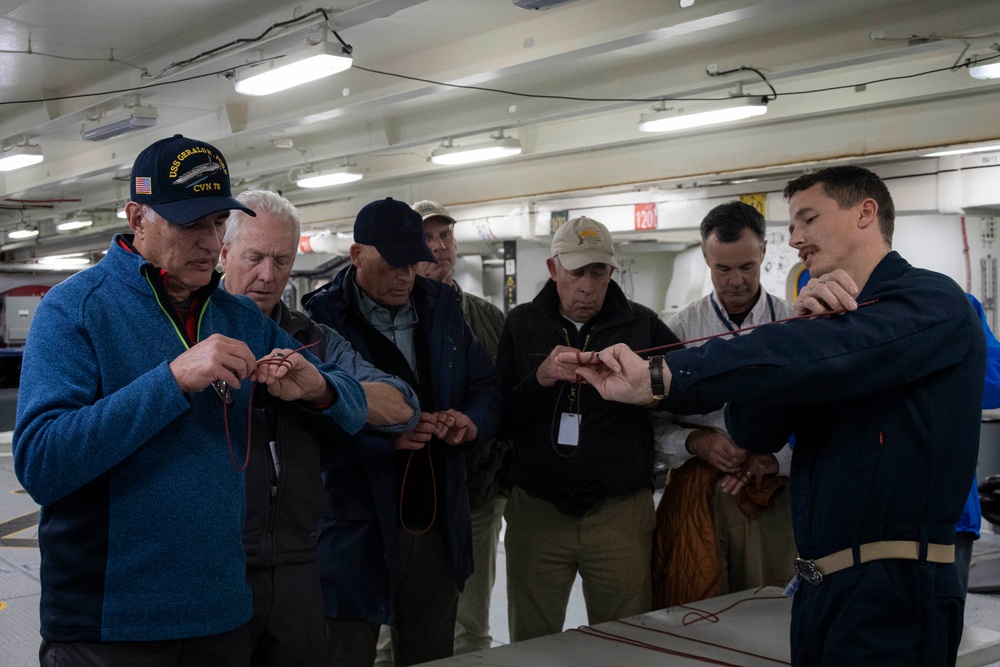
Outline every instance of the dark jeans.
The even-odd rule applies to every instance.
[[[436,527],[421,535],[414,535],[400,528],[398,532],[398,545],[393,594],[395,621],[392,631],[394,663],[398,667],[416,664],[453,656],[454,631],[457,612],[458,594],[451,553],[443,529]]]
[[[247,667],[249,660],[249,645],[246,625],[229,632],[201,637],[171,640],[126,642],[51,642],[43,640],[39,652],[40,667],[121,667],[125,665],[132,667]]]
[[[329,667],[372,667],[376,658],[376,647],[381,625],[379,623],[355,619],[337,619],[327,618],[326,623],[326,631],[329,644]]]
[[[272,567],[247,567],[247,579],[253,591],[253,616],[248,626],[251,653],[250,667],[324,667],[327,663],[327,646],[322,597],[318,570],[315,562],[289,564]]]

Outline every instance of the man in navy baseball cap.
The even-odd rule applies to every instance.
[[[185,304],[194,292],[216,282],[213,276],[219,257],[226,222],[230,210],[238,209],[254,217],[254,212],[232,197],[227,163],[219,150],[207,143],[177,135],[154,143],[141,152],[133,164],[131,176],[131,200],[126,206],[126,216],[134,237],[121,241],[161,271],[163,285],[172,301]]]
[[[354,227],[354,243],[375,247],[380,255],[393,267],[401,267],[423,262],[437,262],[434,256],[425,242],[422,217],[407,204],[390,198],[369,202],[357,215]]]
[[[178,135],[156,142],[142,151],[134,162],[131,173],[131,201],[148,205],[159,215],[172,224],[184,226],[212,213],[238,209],[254,217],[254,212],[232,197],[227,164],[220,151],[210,144]]]
[[[371,665],[375,660],[380,623],[391,624],[395,664],[411,665],[452,656],[459,593],[473,566],[469,496],[464,452],[491,441],[499,426],[502,402],[493,365],[464,319],[459,294],[448,285],[416,275],[417,264],[436,261],[425,240],[421,215],[404,202],[388,198],[367,203],[357,214],[349,264],[330,283],[305,296],[302,303],[311,319],[336,330],[379,370],[401,378],[415,390],[420,402],[419,420],[412,430],[391,435],[366,431],[350,441],[348,449],[365,452],[363,459],[354,458],[323,470],[328,511],[318,526],[317,535],[331,665]],[[356,520],[342,521],[341,514],[346,508],[364,508]]]
[[[132,177],[132,199],[124,206],[131,234],[116,234],[102,261],[53,288],[36,311],[24,354],[14,444],[19,482],[44,509],[38,544],[42,548],[39,664],[44,665],[202,665],[244,667],[250,663],[249,625],[254,609],[242,538],[247,498],[242,464],[229,454],[261,426],[249,424],[251,391],[267,388],[269,409],[286,410],[328,432],[356,433],[366,423],[366,394],[353,375],[331,362],[321,365],[251,301],[218,288],[221,275],[215,271],[230,209],[254,213],[232,197],[226,163],[217,150],[208,144],[177,136],[150,145],[136,160]]]

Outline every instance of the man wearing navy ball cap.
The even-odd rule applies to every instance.
[[[311,318],[338,330],[364,358],[383,371],[399,376],[413,387],[420,399],[421,417],[413,431],[393,436],[364,432],[353,439],[354,450],[362,453],[356,466],[325,468],[326,509],[319,526],[319,557],[332,665],[373,665],[380,624],[391,624],[396,664],[415,664],[452,655],[458,593],[472,569],[471,530],[464,451],[490,441],[499,426],[501,403],[493,366],[464,320],[459,295],[450,287],[416,275],[416,264],[435,260],[425,241],[421,216],[404,203],[390,198],[369,203],[357,214],[349,265],[330,284],[302,299]]]
[[[251,593],[246,581],[242,534],[245,498],[242,466],[246,448],[248,398],[256,381],[274,396],[353,434],[365,424],[367,405],[360,384],[343,370],[292,351],[299,346],[248,299],[217,290],[220,275],[214,272],[229,209],[255,214],[231,197],[227,162],[214,146],[178,135],[149,145],[136,159],[131,174],[132,199],[125,208],[131,234],[115,235],[105,259],[52,289],[36,310],[24,353],[13,448],[16,475],[25,489],[41,507],[38,537],[41,554],[40,665],[245,665],[250,651],[245,626],[251,615]]]

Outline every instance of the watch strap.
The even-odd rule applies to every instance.
[[[649,360],[649,366],[651,386],[652,398],[657,401],[662,400],[666,395],[666,389],[664,384],[662,366],[664,358],[663,355],[654,355]]]

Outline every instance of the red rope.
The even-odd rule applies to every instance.
[[[231,462],[235,470],[243,472],[248,468],[251,442],[252,406],[254,390],[257,384],[255,380],[251,385],[249,395],[247,412],[248,416],[247,427],[247,443],[244,463],[240,465],[237,464],[229,433],[226,395],[228,394],[228,387],[225,394],[221,395],[223,406],[224,424],[228,450]],[[266,365],[290,365],[286,358],[267,357],[257,361],[257,366]],[[320,341],[301,346],[292,351],[293,354],[317,345]]]
[[[743,650],[730,647],[664,630],[632,623],[619,618],[616,622],[633,627],[689,641],[707,645],[715,648],[719,648],[756,658],[784,665],[789,665],[789,662]],[[782,596],[767,596],[769,597],[751,598],[747,599],[761,600],[774,599],[787,599]],[[717,614],[723,612],[717,612],[711,615],[715,617],[714,623],[718,621]],[[682,621],[683,626],[691,624],[683,621]]]
[[[742,663],[732,663],[661,646],[602,630],[589,626],[569,630],[604,640],[619,642],[640,648],[708,663],[730,667],[741,667]],[[615,622],[632,627],[653,632],[731,652],[783,665],[791,665],[789,662],[770,657],[656,628],[646,626],[620,619]],[[719,615],[744,602],[772,600],[786,600],[786,596],[760,596],[740,599],[727,607],[715,612],[710,612],[681,605],[678,607],[695,611],[701,616],[694,621],[687,621],[688,613],[681,622],[685,626],[701,620],[719,621]]]
[[[744,667],[740,664],[728,662],[664,647],[610,633],[588,626],[575,629],[570,629],[569,632],[577,632],[600,639],[624,644],[656,652],[682,657],[701,662],[728,667]]]
[[[428,463],[430,467],[433,499],[433,507],[432,516],[427,526],[420,530],[412,530],[405,523],[403,516],[404,499],[408,474],[413,458],[417,451],[411,451],[408,457],[400,487],[399,516],[400,523],[404,530],[415,536],[424,534],[435,524],[438,508],[438,504],[436,484],[436,478],[430,446],[429,440],[425,447],[428,457]]]
[[[721,337],[745,333],[760,327],[773,325],[801,319],[810,319],[822,316],[843,314],[849,312],[846,308],[828,312],[829,313],[799,315],[760,324],[740,329],[669,344],[640,350],[634,350],[635,354],[640,354],[688,345],[692,343],[699,342]],[[864,307],[877,303],[878,299],[874,299],[858,304],[858,308]],[[578,352],[578,363],[580,360],[580,353]]]
[[[728,331],[721,333],[639,350],[633,350],[637,354],[641,354],[683,346],[716,338],[744,333],[760,327],[802,319],[814,318],[821,315],[807,314],[799,315],[751,326],[733,331]],[[566,385],[565,381],[561,385],[553,410],[553,415],[550,427],[550,442],[557,455],[563,458],[570,458],[575,455],[579,447],[579,443],[570,454],[564,454],[559,451],[556,439],[556,423],[559,413],[559,407],[562,395]],[[577,382],[577,413],[582,422],[582,383]],[[858,304],[858,308],[864,307],[877,303],[877,298]],[[848,313],[848,309],[839,309],[822,315],[834,315]],[[576,350],[578,364],[583,364],[582,358],[583,350]],[[598,352],[591,352],[595,356]]]

